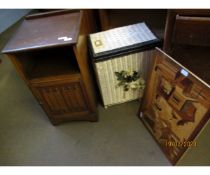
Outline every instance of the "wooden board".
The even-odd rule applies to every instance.
[[[140,117],[145,125],[150,131],[172,164],[176,164],[187,148],[197,146],[197,144],[194,140],[196,136],[209,119],[210,115],[210,86],[184,67],[159,49],[158,48],[153,56],[153,65],[151,69],[151,74],[147,85],[145,94],[142,105],[140,109]]]
[[[184,16],[178,15],[177,14],[175,23],[174,32],[173,43],[185,45],[206,46],[210,46],[210,18],[208,17],[200,17]]]
[[[3,49],[3,53],[14,53],[18,52],[36,50],[42,48],[49,48],[61,46],[68,45],[76,44],[79,33],[79,29],[82,15],[82,11],[77,10],[60,10],[62,11],[49,12],[33,15],[28,16],[23,22],[11,39]]]

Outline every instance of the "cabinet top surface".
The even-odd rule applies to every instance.
[[[45,13],[28,16],[17,30],[4,48],[2,52],[5,53],[11,53],[32,50],[46,48],[55,47],[65,45],[71,45],[76,43],[78,36],[80,27],[81,17],[82,16],[81,11],[77,10],[66,10],[62,11],[51,12]]]

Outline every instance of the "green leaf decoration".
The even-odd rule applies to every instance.
[[[127,71],[123,70],[119,72],[115,72],[115,75],[118,81],[119,81],[117,85],[115,86],[118,87],[123,86],[124,91],[129,91],[130,89],[135,90],[139,89],[143,90],[145,87],[145,82],[144,80],[137,71]]]

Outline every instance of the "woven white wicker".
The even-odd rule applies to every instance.
[[[144,79],[147,79],[149,65],[151,60],[152,49],[148,51],[140,52],[127,55],[108,60],[103,61],[95,63],[95,70],[97,77],[100,91],[102,96],[103,102],[105,107],[133,100],[138,99],[141,92],[138,90],[130,90],[125,92],[121,86],[119,87],[116,86],[118,82],[116,76],[115,77],[115,72],[119,72],[123,70],[131,70],[135,71],[140,72],[140,73]]]
[[[90,37],[92,44],[94,52],[95,54],[113,50],[116,49],[137,44],[142,43],[156,39],[158,38],[151,32],[151,31],[144,22],[142,23],[140,23],[122,27],[114,28],[116,29],[111,29],[106,31],[100,32],[93,34],[90,35]]]
[[[151,50],[147,50],[140,52],[130,52],[121,56],[112,55],[114,57],[107,59],[101,59],[100,61],[96,61],[94,65],[96,75],[99,87],[103,101],[105,107],[133,100],[138,99],[141,92],[138,90],[134,90],[124,91],[122,86],[117,87],[118,81],[116,75],[115,77],[115,72],[128,71],[138,71],[145,80],[147,78],[149,63],[150,65],[150,58],[153,51]],[[150,42],[158,39],[150,30],[145,23],[137,23],[139,24],[128,25],[130,26],[121,27],[93,34],[90,35],[90,40],[91,42],[93,55],[102,54],[109,52],[109,54],[114,50],[123,48],[128,47],[132,47],[135,45],[140,44],[144,45],[145,42]]]

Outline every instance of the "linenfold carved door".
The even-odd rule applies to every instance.
[[[54,81],[40,82],[35,82],[31,84],[32,91],[36,94],[41,105],[48,114],[53,122],[54,119],[59,120],[59,118],[63,118],[71,116],[72,119],[78,119],[78,116],[89,112],[88,102],[87,99],[81,79],[78,77],[71,78],[73,77],[69,78],[66,78]]]

